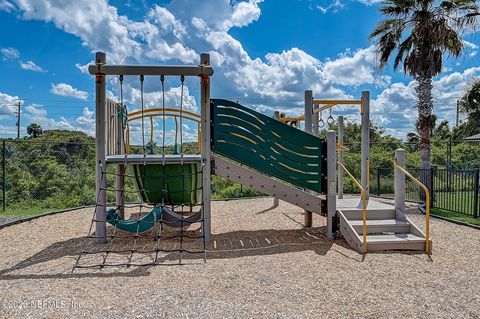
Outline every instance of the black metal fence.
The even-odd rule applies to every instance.
[[[480,186],[479,181],[480,173],[480,169],[470,170],[458,170],[434,167],[430,170],[408,169],[411,174],[428,186],[431,194],[431,199],[432,207],[438,208],[449,211],[469,215],[478,218],[480,210]],[[394,168],[388,168],[377,168],[372,171],[370,189],[371,194],[381,197],[394,198]],[[411,180],[406,178],[406,199],[415,202],[422,202],[423,194],[422,190]]]

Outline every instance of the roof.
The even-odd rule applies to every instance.
[[[469,142],[480,142],[480,134],[478,134],[468,137],[467,137],[462,140]]]

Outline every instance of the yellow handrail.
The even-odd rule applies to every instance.
[[[363,231],[363,248],[364,255],[367,251],[367,227],[366,223],[367,215],[366,210],[367,206],[366,197],[366,192],[364,188],[361,185],[348,170],[342,163],[337,161],[338,165],[342,167],[343,169],[361,191],[362,201],[362,209]]]
[[[426,186],[413,176],[400,165],[395,160],[394,162],[394,167],[397,168],[416,183],[418,186],[424,190],[426,198],[426,229],[425,233],[426,239],[426,243],[425,250],[427,254],[429,253],[430,249],[429,237],[430,229],[430,210],[431,206],[430,199],[430,192],[427,186]]]

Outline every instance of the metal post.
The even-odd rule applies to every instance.
[[[344,173],[345,175],[343,168],[340,166],[338,169],[338,198],[341,199],[343,198],[344,184]],[[339,115],[338,120],[338,139],[341,146],[342,147],[343,147],[344,141],[344,117]],[[343,150],[339,150],[338,153],[338,161],[343,164],[344,164],[343,154]]]
[[[369,198],[369,194],[368,171],[369,152],[370,140],[369,122],[370,122],[370,91],[362,91],[362,97],[361,101],[362,103],[361,108],[362,112],[361,117],[361,176],[361,186],[365,189],[366,193],[367,201]]]
[[[106,197],[106,179],[102,172],[106,170],[106,139],[106,117],[106,75],[98,71],[96,74],[96,136],[95,140],[96,148],[96,212],[96,242],[99,244],[103,244],[107,242],[106,233],[106,206],[107,202]],[[96,65],[99,69],[101,65],[106,64],[106,55],[102,52],[96,52]]]
[[[336,136],[335,131],[329,130],[327,133],[327,240],[334,240],[333,225],[334,217],[336,213],[336,170],[337,166],[336,161]]]
[[[18,102],[17,120],[17,139],[20,139],[20,133],[21,117],[21,101]]]
[[[210,76],[202,76],[200,81],[201,95],[201,121],[202,147],[201,152],[203,168],[202,179],[202,191],[203,213],[203,221],[202,233],[206,241],[209,241],[211,236],[211,125],[215,123],[211,123],[210,100]],[[202,53],[200,57],[200,66],[210,66],[210,55],[206,53]]]
[[[479,202],[479,195],[480,187],[479,183],[480,179],[480,169],[477,169],[475,172],[474,185],[475,189],[474,190],[474,203],[473,216],[474,218],[478,218]]]
[[[434,201],[434,181],[435,167],[431,167],[430,170],[430,176],[429,185],[426,185],[429,187],[430,193],[430,202],[433,207]]]
[[[278,205],[279,207],[279,199],[276,197],[274,197],[273,200],[273,206],[277,207]],[[275,111],[274,114],[274,118],[275,120],[279,120],[280,118],[280,113],[279,111]]]
[[[395,190],[395,210],[400,212],[403,214],[405,211],[405,180],[406,178],[404,173],[399,169],[396,166],[394,170]],[[395,159],[397,164],[404,168],[405,168],[405,150],[401,149],[397,149],[395,152]]]
[[[7,163],[6,158],[7,154],[6,149],[6,142],[4,139],[2,142],[2,174],[3,172],[2,179],[2,196],[3,194],[2,201],[3,211],[7,210],[6,209],[6,186],[7,188],[6,181],[6,171],[7,173],[6,167]]]
[[[381,171],[380,167],[377,167],[377,196],[380,196],[381,194],[381,181],[380,177]]]
[[[304,105],[304,131],[310,134],[313,134],[312,126],[313,112],[313,92],[310,90],[306,90],[305,93],[304,98],[305,96]],[[304,215],[305,216],[304,225],[306,227],[312,227],[312,212],[307,210],[305,210]]]

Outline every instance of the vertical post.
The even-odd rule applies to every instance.
[[[211,236],[211,153],[211,127],[211,123],[210,100],[210,77],[201,77],[200,83],[201,99],[201,123],[202,145],[201,154],[203,167],[202,180],[203,221],[202,234],[207,242],[209,241]],[[200,57],[200,66],[210,66],[210,55],[206,53],[202,53]]]
[[[395,190],[394,188],[395,196],[395,210],[400,212],[403,214],[405,211],[405,174],[396,167],[395,166],[394,172]],[[395,160],[397,164],[403,168],[405,168],[405,150],[401,149],[397,149],[395,152]]]
[[[312,119],[313,121],[313,93],[310,89],[305,91],[304,110],[304,131],[310,134],[313,134]],[[306,227],[312,227],[312,212],[307,210],[305,210],[304,214],[305,218],[304,225]]]
[[[478,218],[479,202],[479,198],[480,184],[479,186],[480,178],[480,169],[477,169],[475,172],[474,183],[474,203],[473,214],[474,218]]]
[[[274,197],[273,200],[273,206],[275,207],[279,206],[279,199],[276,197]],[[274,118],[275,120],[279,120],[280,118],[280,113],[279,111],[275,111],[274,114]]]
[[[18,102],[17,120],[17,139],[20,139],[20,133],[21,117],[21,101]]]
[[[379,197],[381,194],[381,181],[380,177],[381,171],[380,167],[377,167],[377,196]]]
[[[436,172],[436,168],[432,166],[430,169],[430,178],[428,188],[429,186],[430,194],[430,205],[433,206],[434,202],[434,175]]]
[[[341,165],[338,169],[338,198],[341,199],[343,198],[344,184],[344,171]],[[338,139],[341,146],[342,147],[343,147],[344,141],[344,117],[339,115],[338,120]],[[343,154],[343,150],[341,148],[338,152],[338,161],[343,164],[344,164]]]
[[[369,193],[368,170],[370,139],[369,123],[370,121],[370,91],[363,91],[361,101],[362,101],[361,110],[361,173],[361,186],[365,189],[366,193],[367,201],[369,198]]]
[[[7,188],[6,181],[6,171],[7,173],[6,167],[7,163],[6,158],[7,154],[6,149],[6,142],[4,139],[2,142],[2,174],[2,196],[3,194],[2,201],[3,211],[7,210],[6,209],[6,186]]]
[[[319,128],[318,124],[319,120],[319,115],[316,111],[314,114],[313,112],[312,123],[312,131],[315,136],[318,136],[319,132]],[[318,103],[313,105],[313,110],[318,109],[319,107]]]
[[[96,64],[98,68],[96,75],[96,139],[95,137],[96,150],[96,214],[95,218],[96,222],[96,242],[99,244],[103,244],[107,242],[106,233],[106,206],[107,202],[106,197],[106,177],[102,175],[106,168],[106,139],[106,117],[106,76],[101,71],[101,66],[106,64],[106,54],[102,52],[96,52]]]
[[[336,136],[335,131],[329,130],[327,133],[327,240],[334,240],[333,226],[334,218],[336,211],[336,170],[337,166],[336,159]]]

